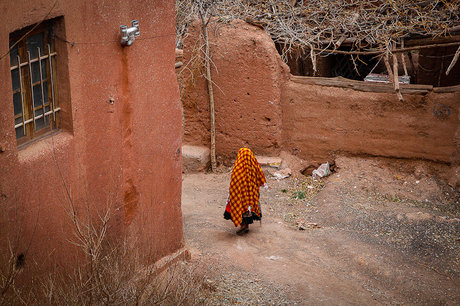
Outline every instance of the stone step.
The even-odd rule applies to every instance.
[[[182,159],[183,173],[190,173],[206,171],[210,164],[210,149],[204,146],[182,145]]]
[[[281,168],[282,158],[278,157],[256,156],[256,158],[259,163],[262,167],[269,167],[277,169]]]

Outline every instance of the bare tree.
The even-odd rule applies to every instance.
[[[403,0],[399,1],[389,0],[289,0],[215,0],[213,4],[213,12],[218,21],[227,21],[238,18],[265,29],[275,42],[279,43],[283,46],[282,53],[283,60],[287,61],[287,57],[293,46],[307,51],[310,57],[315,72],[317,57],[326,54],[373,55],[383,58],[398,59],[392,55],[428,47],[460,45],[458,41],[445,44],[422,45],[404,48],[404,40],[413,37],[440,37],[449,36],[451,32],[460,30],[460,2],[456,0],[436,0],[432,1],[414,0]],[[176,0],[179,17],[177,23],[178,44],[182,44],[182,39],[188,24],[194,19],[199,18],[197,13],[201,2],[189,0]],[[388,75],[395,75],[394,67],[387,65]],[[345,43],[349,46],[349,50],[338,50]],[[398,81],[390,78],[397,92]],[[453,58],[450,67],[455,64],[457,57]],[[354,62],[358,57],[351,57]]]

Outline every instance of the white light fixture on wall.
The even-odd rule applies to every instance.
[[[136,37],[140,35],[139,27],[139,23],[138,20],[132,20],[132,27],[129,27],[129,29],[126,25],[122,25],[120,26],[121,34],[121,42],[122,46],[131,46],[133,43]]]

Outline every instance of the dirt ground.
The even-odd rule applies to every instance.
[[[186,243],[192,255],[192,260],[206,265],[208,272],[207,286],[210,290],[210,304],[259,304],[290,305],[333,304],[460,304],[460,224],[459,193],[434,177],[433,172],[444,170],[426,163],[379,159],[343,158],[336,159],[337,171],[321,181],[299,175],[282,180],[275,180],[265,171],[271,191],[261,190],[262,223],[250,225],[250,232],[244,236],[237,236],[233,224],[223,218],[230,177],[230,168],[217,174],[185,174],[183,178],[182,207]]]

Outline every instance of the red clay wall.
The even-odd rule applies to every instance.
[[[211,48],[213,59],[218,71],[213,70],[216,96],[217,155],[225,159],[232,157],[237,148],[247,145],[259,154],[276,155],[281,148],[308,160],[323,161],[337,154],[370,155],[404,158],[415,158],[452,163],[460,165],[458,137],[454,142],[454,135],[459,126],[458,110],[460,101],[460,92],[440,93],[427,86],[412,85],[403,92],[405,101],[400,103],[388,85],[380,85],[376,93],[370,88],[379,86],[357,81],[329,81],[333,83],[343,83],[342,87],[313,85],[310,78],[286,76],[286,66],[282,63],[271,39],[264,31],[240,21],[234,21],[228,25],[219,25],[218,30],[212,29]],[[200,65],[189,61],[194,56],[199,28],[195,25],[189,31],[189,36],[184,45],[184,62],[186,66],[180,76],[184,109],[184,142],[189,144],[209,145],[209,111],[206,84],[198,71]],[[436,109],[446,106],[449,111],[449,116],[435,116]],[[193,81],[189,77],[190,71],[195,72]]]
[[[281,125],[280,91],[282,80],[288,68],[282,62],[279,56],[272,56],[278,54],[272,41],[263,30],[248,24],[242,21],[236,20],[225,26],[212,24],[209,30],[213,66],[212,75],[214,84],[216,127],[216,150],[218,156],[225,159],[236,154],[239,148],[243,146],[249,146],[258,154],[265,154],[278,152],[281,146]],[[209,145],[210,141],[210,130],[209,101],[206,80],[202,77],[203,71],[201,62],[189,61],[200,54],[198,48],[203,42],[199,40],[200,24],[196,23],[189,30],[189,35],[185,41],[184,58],[185,67],[179,75],[183,85],[182,98],[184,109],[184,143],[190,144]]]
[[[68,262],[76,253],[69,251],[70,220],[65,212],[66,200],[63,182],[68,185],[80,216],[84,216],[88,202],[92,211],[102,210],[113,203],[116,207],[112,234],[116,235],[125,230],[135,236],[142,253],[149,262],[175,251],[183,246],[181,207],[181,108],[177,83],[174,70],[175,46],[174,2],[162,0],[132,2],[117,0],[105,2],[85,0],[71,1],[59,1],[47,18],[62,17],[57,27],[57,34],[75,45],[57,40],[59,99],[62,110],[63,130],[57,134],[18,150],[15,138],[9,55],[0,60],[0,92],[3,98],[0,102],[0,145],[4,150],[0,155],[0,202],[2,213],[0,219],[1,247],[4,254],[6,240],[16,241],[15,236],[19,233],[17,254],[27,252],[25,262],[31,267],[33,262],[45,263],[48,267]],[[54,5],[55,0],[7,0],[0,3],[4,18],[0,28],[0,52],[2,56],[8,49],[9,33],[42,20]],[[130,23],[134,18],[139,20],[141,36],[129,48],[122,48],[119,42],[119,26]],[[112,97],[115,103],[108,103]],[[54,150],[57,164],[53,158]]]
[[[302,82],[303,77],[292,77],[283,88],[282,102],[283,118],[283,147],[287,150],[296,152],[299,157],[321,161],[338,154],[369,155],[403,158],[415,158],[446,162],[450,162],[455,148],[454,135],[459,123],[457,116],[460,91],[449,93],[437,93],[430,91],[426,94],[404,94],[404,101],[400,102],[394,93],[366,92],[347,88],[313,85]],[[451,113],[447,117],[435,115],[435,111],[441,104],[447,106]]]

